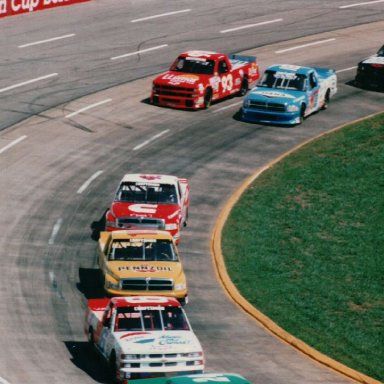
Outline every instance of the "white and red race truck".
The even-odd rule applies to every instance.
[[[194,109],[208,108],[212,102],[229,96],[236,95],[243,96],[255,83],[259,78],[259,69],[255,56],[235,55],[228,55],[220,53],[205,51],[190,51],[180,54],[171,67],[170,70],[158,76],[153,80],[153,84],[151,96],[151,103],[157,105],[183,109]]]
[[[203,373],[205,365],[202,347],[192,329],[185,313],[178,300],[174,298],[161,296],[133,296],[129,297],[121,297],[94,299],[89,299],[85,318],[84,329],[89,341],[106,361],[114,382],[127,383],[128,379],[171,374],[190,374]]]
[[[106,213],[106,224],[105,229],[109,231],[140,228],[147,229],[165,230],[171,233],[176,243],[179,243],[181,228],[187,225],[189,202],[189,196],[190,190],[188,180],[184,178],[180,178],[176,176],[155,174],[126,174],[120,182],[113,201],[110,208]]]

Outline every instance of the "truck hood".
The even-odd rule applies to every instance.
[[[153,83],[159,86],[164,86],[179,87],[188,88],[192,89],[197,88],[200,83],[207,83],[212,75],[196,74],[187,73],[172,71],[167,71],[154,79]]]
[[[124,331],[122,332],[116,332],[115,335],[119,342],[123,353],[145,354],[158,353],[165,353],[169,352],[174,353],[179,353],[198,352],[203,350],[195,334],[191,331],[164,331],[142,332],[128,332]]]
[[[108,268],[113,274],[118,276],[121,278],[144,278],[148,277],[153,278],[175,278],[182,273],[182,266],[180,262],[172,262],[156,261],[152,262],[140,261],[108,261]]]
[[[113,202],[111,207],[111,211],[113,215],[117,218],[130,217],[140,217],[163,218],[167,222],[174,221],[180,212],[178,204],[159,204],[139,203]]]
[[[305,93],[301,91],[270,88],[262,87],[257,87],[251,91],[246,98],[250,100],[259,100],[266,101],[270,100],[276,102],[286,103],[291,103],[300,99],[304,99]]]

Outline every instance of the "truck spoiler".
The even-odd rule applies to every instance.
[[[256,56],[251,56],[235,54],[231,54],[227,57],[231,60],[235,60],[249,63],[256,62],[257,60]]]
[[[324,79],[336,74],[336,70],[328,68],[320,67],[313,67],[311,68],[315,69],[318,74],[320,78]]]
[[[88,308],[93,311],[104,311],[110,301],[110,299],[108,298],[98,298],[96,299],[89,299],[88,302]]]

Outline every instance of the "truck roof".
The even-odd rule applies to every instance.
[[[167,306],[176,307],[181,307],[180,302],[176,298],[165,296],[130,296],[126,297],[118,297],[106,298],[88,299],[88,307],[93,311],[104,311],[107,306],[110,302],[114,304],[112,306],[121,308],[124,307],[158,307],[156,306],[163,307]]]
[[[128,381],[132,384],[193,384],[207,382],[211,381],[214,382],[218,382],[230,384],[250,384],[252,383],[242,376],[238,374],[232,373],[204,373],[204,374],[182,375],[184,376],[164,377],[154,378],[135,380]]]
[[[138,229],[122,230],[118,230],[110,232],[105,232],[110,235],[112,240],[121,239],[139,238],[146,239],[162,239],[171,240],[173,239],[171,235],[168,231],[162,230],[147,229],[143,229],[137,228]]]
[[[225,54],[211,51],[191,50],[180,54],[179,57],[188,57],[196,59],[199,59],[206,60],[204,59],[219,60],[228,56]]]
[[[279,71],[298,74],[307,75],[308,73],[313,71],[313,68],[309,67],[301,66],[286,64],[275,64],[268,67],[267,70],[275,71]]]
[[[122,182],[150,182],[162,184],[173,184],[177,183],[179,177],[171,175],[153,174],[141,174],[137,173],[139,174],[125,174],[123,177]]]

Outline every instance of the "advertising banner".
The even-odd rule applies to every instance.
[[[0,0],[0,18],[19,14],[33,12],[55,7],[59,6],[70,5],[78,3],[84,2],[92,0]]]

